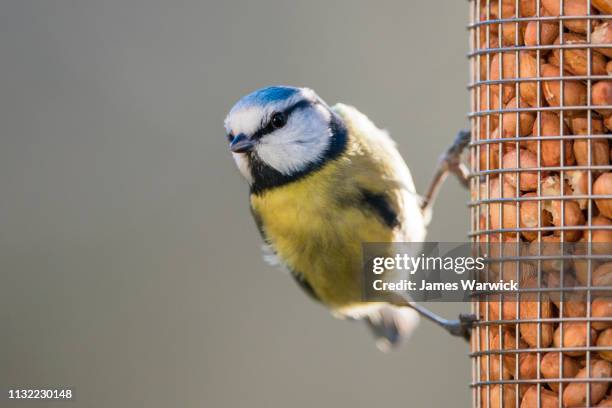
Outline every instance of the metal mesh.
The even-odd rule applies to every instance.
[[[593,250],[589,243],[612,242],[612,199],[612,179],[609,138],[612,134],[612,71],[612,0],[470,0],[470,52],[471,80],[469,86],[471,98],[471,238],[486,255],[499,260],[499,274],[515,273],[522,286],[514,297],[483,295],[472,302],[473,312],[481,318],[474,329],[471,344],[474,407],[522,407],[612,406],[612,388],[612,296],[601,289],[612,290],[612,282],[599,277],[612,273],[612,250]],[[528,282],[520,273],[522,266],[518,252],[509,251],[493,254],[493,244],[530,242],[536,256],[528,262],[534,268]],[[578,262],[576,253],[556,258],[544,253],[544,244],[578,242],[587,244]],[[553,301],[547,289],[552,278],[550,265],[558,274],[560,298]],[[564,285],[569,276],[581,276],[577,284]],[[575,297],[575,287],[583,289],[583,297]],[[532,298],[522,298],[528,292]]]

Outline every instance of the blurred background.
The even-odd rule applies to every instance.
[[[460,127],[465,127],[468,108],[467,2],[350,1],[72,0],[3,0],[0,11],[0,387],[6,388],[71,387],[76,397],[72,402],[53,402],[48,406],[111,407],[258,407],[469,406],[470,367],[465,344],[424,321],[411,342],[392,354],[379,353],[364,325],[335,320],[323,308],[308,299],[288,276],[264,263],[260,253],[261,242],[248,210],[247,189],[229,154],[222,124],[226,112],[239,97],[257,88],[277,83],[312,87],[330,104],[341,101],[354,105],[391,133],[411,168],[419,190],[424,191],[438,157]],[[432,241],[463,241],[468,227],[467,195],[453,179],[442,190],[428,238]],[[435,304],[432,309],[451,317],[468,308],[466,304]],[[5,390],[0,405],[12,407],[42,406],[41,402],[7,401]]]

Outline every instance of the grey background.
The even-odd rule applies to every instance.
[[[72,403],[10,403],[2,396],[1,406],[158,407],[259,407],[468,406],[470,373],[466,345],[424,322],[410,343],[392,355],[378,352],[364,326],[337,320],[304,296],[287,276],[263,263],[260,254],[260,241],[247,208],[247,189],[229,155],[222,127],[224,114],[241,95],[268,84],[309,85],[331,104],[339,100],[353,104],[393,134],[422,192],[438,155],[465,121],[467,109],[467,3],[459,1],[317,1],[3,0],[0,5],[0,387],[72,386],[77,397]],[[468,227],[467,195],[453,180],[444,187],[428,240],[462,241]],[[446,315],[457,314],[460,304],[432,306]]]

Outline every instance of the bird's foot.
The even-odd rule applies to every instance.
[[[442,156],[440,159],[440,166],[456,176],[464,187],[469,188],[469,171],[466,165],[461,160],[461,155],[469,143],[470,142],[471,134],[469,130],[460,130],[452,144]]]
[[[466,189],[469,187],[469,171],[467,167],[461,160],[461,156],[464,150],[469,143],[471,136],[470,130],[462,130],[457,135],[451,146],[444,152],[440,158],[432,180],[429,185],[427,192],[423,197],[421,208],[423,213],[428,220],[439,190],[449,172],[455,175]]]
[[[455,336],[462,337],[467,341],[469,341],[471,336],[471,330],[475,322],[478,320],[476,316],[472,314],[460,314],[458,320],[449,321],[446,327],[450,334]]]

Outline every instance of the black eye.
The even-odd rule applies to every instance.
[[[234,137],[232,134],[228,134],[227,137],[228,141],[231,143],[233,141]]]
[[[282,128],[286,123],[286,117],[284,113],[278,112],[272,116],[270,123],[274,129]]]

